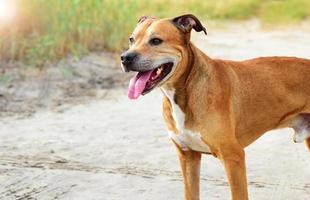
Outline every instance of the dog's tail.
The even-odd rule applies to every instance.
[[[306,139],[305,142],[310,152],[310,137]]]

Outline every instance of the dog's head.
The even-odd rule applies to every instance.
[[[143,95],[149,92],[158,86],[161,86],[171,80],[175,76],[182,71],[182,67],[187,60],[188,49],[190,41],[190,32],[193,29],[199,32],[202,31],[206,33],[206,31],[199,20],[194,15],[189,14],[170,19],[158,19],[151,17],[143,17],[139,20],[137,25],[129,39],[129,49],[121,55],[122,67],[125,72],[134,71],[138,73],[130,80],[128,92],[128,97],[131,99],[137,99],[141,94]]]

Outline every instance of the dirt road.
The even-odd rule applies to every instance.
[[[105,91],[104,99],[98,100],[93,100],[83,104],[71,106],[63,106],[53,110],[42,110],[29,117],[21,117],[17,116],[0,119],[0,199],[28,199],[123,200],[182,199],[182,183],[176,154],[168,138],[161,115],[161,95],[159,91],[155,91],[137,101],[131,101],[127,100],[125,89],[111,89]],[[292,199],[305,200],[310,199],[310,154],[304,144],[293,144],[291,129],[284,129],[266,134],[252,145],[246,149],[247,158],[250,199],[263,200],[277,200]],[[306,25],[299,29],[265,32],[260,30],[256,21],[225,25],[222,29],[210,30],[207,37],[201,34],[195,34],[194,38],[195,43],[212,57],[239,59],[268,55],[292,55],[310,58],[310,32]],[[218,160],[210,156],[204,156],[202,166],[201,199],[221,200],[230,198],[229,190],[223,169]]]

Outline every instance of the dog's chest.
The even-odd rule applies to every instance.
[[[171,113],[176,126],[177,132],[171,131],[173,130],[168,130],[170,138],[184,151],[192,150],[207,153],[211,153],[210,149],[207,145],[201,138],[201,137],[200,133],[191,131],[191,130],[185,128],[185,115],[177,104],[175,103],[174,98],[174,92],[170,90],[163,90],[166,96],[169,100],[172,108]]]

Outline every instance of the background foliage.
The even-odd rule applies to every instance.
[[[228,20],[235,19],[239,20],[255,17],[259,18],[263,24],[280,24],[295,23],[304,19],[310,15],[310,0],[157,0],[153,1],[145,0],[10,0],[16,2],[18,13],[14,20],[8,24],[4,25],[0,25],[0,60],[18,60],[26,62],[33,66],[40,66],[68,55],[69,53],[77,56],[91,50],[95,50],[106,49],[112,51],[119,51],[127,45],[127,38],[140,16],[147,15],[161,17],[169,17],[187,13],[193,13],[203,20],[217,19]]]

